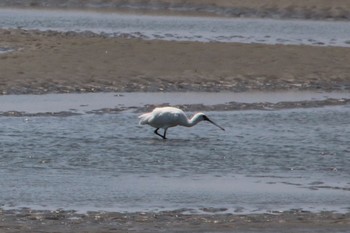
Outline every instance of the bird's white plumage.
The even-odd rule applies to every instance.
[[[164,107],[160,108],[155,108],[152,112],[143,114],[139,116],[141,125],[148,124],[155,128],[167,128],[185,124],[188,120],[184,112],[180,109],[172,107]]]
[[[158,107],[160,108],[155,108],[152,112],[146,113],[139,116],[140,122],[138,124],[143,125],[147,124],[155,128],[156,128],[155,133],[160,136],[164,139],[166,139],[166,132],[168,128],[177,126],[179,125],[189,127],[196,125],[198,122],[206,120],[215,125],[223,130],[225,130],[215,123],[210,120],[207,116],[202,113],[198,113],[194,115],[190,120],[184,112],[180,109],[173,107]],[[164,128],[164,135],[159,134],[158,131],[160,128]]]

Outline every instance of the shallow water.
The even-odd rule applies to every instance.
[[[81,211],[94,210],[125,211],[156,211],[186,208],[188,212],[200,213],[207,208],[221,208],[220,212],[245,213],[261,213],[299,208],[315,212],[326,210],[348,212],[350,208],[349,200],[350,190],[350,145],[349,141],[350,129],[350,106],[333,107],[269,111],[208,112],[208,116],[227,129],[223,131],[203,122],[193,128],[173,128],[168,131],[169,140],[162,140],[154,134],[152,128],[138,125],[137,113],[130,111],[123,111],[117,114],[85,114],[67,117],[0,117],[0,187],[0,205],[5,208],[30,207],[41,209],[73,209]]]
[[[155,105],[161,105],[168,104],[172,105],[195,104],[215,105],[219,104],[223,104],[231,102],[252,104],[266,102],[270,103],[308,101],[315,101],[331,99],[350,99],[350,92],[344,92],[286,91],[265,92],[259,91],[253,91],[249,92],[243,92],[239,93],[229,92],[212,93],[208,92],[191,92],[145,93],[141,92],[127,93],[94,93],[74,94],[76,93],[62,94],[30,95],[6,95],[0,96],[0,112],[15,111],[30,113],[57,112],[64,111],[68,111],[76,113],[83,113],[92,112],[106,108],[137,108],[148,104]]]
[[[6,48],[0,47],[0,54],[1,54],[12,52],[16,50],[11,48]]]
[[[153,39],[183,41],[194,41],[209,42],[213,41],[228,42],[250,43],[273,44],[296,44],[336,46],[350,47],[350,24],[347,22],[341,22],[302,20],[247,19],[233,18],[197,17],[173,16],[156,16],[134,15],[111,13],[103,13],[76,11],[42,10],[4,9],[0,9],[0,28],[16,28],[61,31],[74,31],[78,32],[87,31],[103,34],[107,36],[116,36],[131,37],[147,39]]]

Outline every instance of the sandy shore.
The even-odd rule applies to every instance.
[[[71,33],[43,32],[19,30],[0,30],[0,47],[14,49],[14,52],[0,54],[0,94],[32,94],[55,93],[121,91],[234,91],[261,90],[285,90],[289,89],[304,90],[350,90],[350,48],[305,46],[266,45],[256,44],[212,43],[155,41],[146,41],[137,39],[107,38],[89,33]]]
[[[302,0],[248,0],[203,0],[199,1],[195,0],[88,0],[84,1],[78,0],[66,0],[62,1],[54,0],[21,0],[17,1],[9,0],[1,0],[0,7],[32,7],[82,9],[80,8],[107,10],[120,10],[155,13],[163,12],[175,14],[199,14],[234,17],[253,17],[276,18],[323,19],[350,20],[350,2],[346,0],[310,0],[306,1]]]
[[[282,232],[286,233],[299,232],[317,232],[321,233],[330,232],[348,232],[350,225],[350,214],[337,214],[329,212],[324,212],[315,214],[298,210],[293,210],[279,213],[263,214],[239,215],[215,213],[217,210],[207,210],[215,212],[211,214],[183,214],[183,210],[157,213],[141,213],[95,212],[89,212],[86,214],[80,214],[73,211],[55,210],[57,211],[37,211],[29,209],[23,209],[19,210],[0,210],[0,231],[4,233],[31,232],[87,232],[91,233],[104,232],[198,232],[263,232]]]

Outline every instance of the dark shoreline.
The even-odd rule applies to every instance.
[[[0,216],[2,220],[0,223],[1,232],[69,232],[126,232],[130,231],[137,232],[243,232],[297,232],[301,230],[304,232],[348,232],[350,225],[350,213],[341,213],[327,212],[313,213],[297,209],[288,211],[262,214],[250,214],[246,215],[234,214],[211,213],[207,214],[183,214],[184,210],[167,211],[155,213],[153,212],[141,212],[127,213],[98,211],[83,213],[79,213],[73,210],[64,210],[60,209],[51,211],[47,210],[33,210],[28,208],[6,210],[0,209]]]

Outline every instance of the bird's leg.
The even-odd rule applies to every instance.
[[[158,128],[153,132],[164,139],[166,139],[165,134],[164,136],[158,133],[159,128]],[[165,131],[166,133],[166,130]]]
[[[167,129],[169,128],[165,128],[164,130],[164,134],[163,139],[168,139],[166,137]]]

